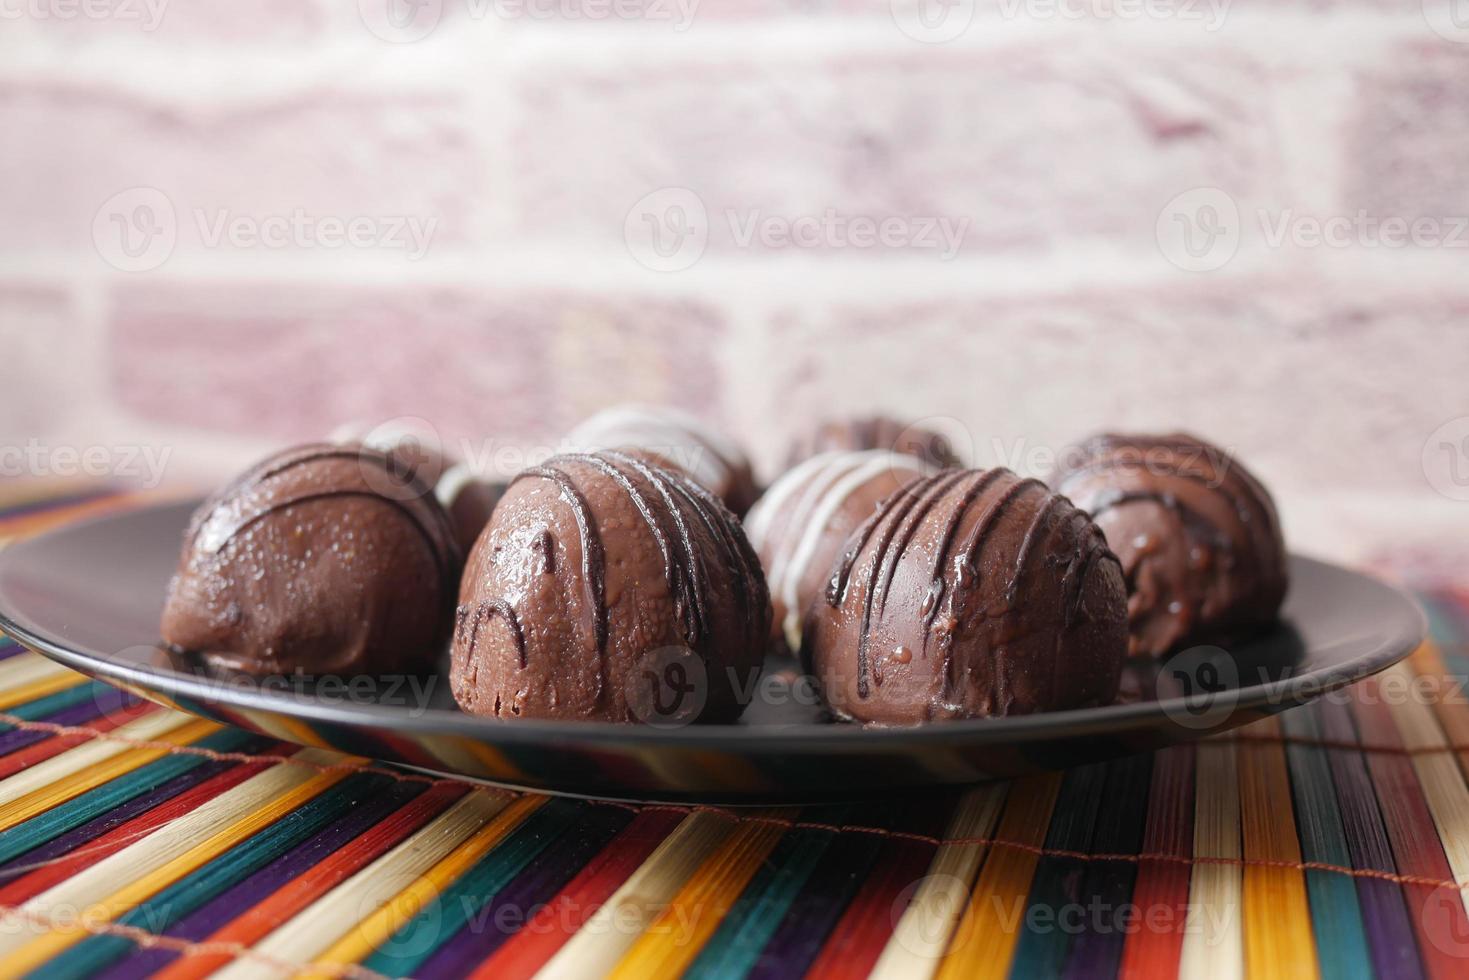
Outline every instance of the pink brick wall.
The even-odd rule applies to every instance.
[[[1234,447],[1280,491],[1292,537],[1308,550],[1364,558],[1396,539],[1426,549],[1462,548],[1469,521],[1469,386],[1469,22],[1438,0],[952,0],[426,0],[302,0],[245,5],[206,0],[25,0],[0,9],[0,348],[6,368],[0,446],[167,448],[169,480],[210,480],[280,441],[314,437],[349,419],[425,416],[449,439],[546,444],[588,411],[625,399],[667,401],[711,416],[747,442],[768,472],[792,434],[814,415],[881,409],[963,427],[979,461],[1026,464],[1100,426],[1190,427]]]

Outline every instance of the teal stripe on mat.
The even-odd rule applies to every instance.
[[[97,697],[110,690],[109,686],[95,680],[9,709],[5,713],[27,721],[33,721],[82,703]],[[0,723],[0,734],[14,730],[15,726],[8,723]]]
[[[206,756],[190,754],[170,755],[118,777],[17,825],[0,835],[0,864],[8,861],[67,832],[164,783],[209,761]],[[231,729],[212,734],[193,744],[197,747],[217,752],[234,752],[255,737],[249,733]]]
[[[1374,976],[1355,879],[1347,875],[1316,870],[1306,870],[1306,883],[1319,963],[1323,977],[1369,980]],[[1296,829],[1305,862],[1319,862],[1339,867],[1351,867],[1351,860],[1328,758],[1322,747],[1287,743],[1286,750],[1296,812]],[[1320,741],[1324,736],[1316,716],[1317,704],[1281,713],[1279,718],[1287,736]]]
[[[421,912],[385,941],[362,965],[366,969],[391,977],[407,977],[443,945],[453,939],[462,929],[479,927],[474,916],[549,844],[572,826],[585,804],[562,798],[553,798],[529,815],[525,821],[462,876],[447,887],[430,907]]]
[[[270,863],[329,823],[346,815],[357,803],[387,786],[388,778],[372,774],[357,774],[345,779],[118,918],[117,923],[159,934],[228,888]],[[137,948],[134,940],[117,936],[91,936],[28,975],[33,980],[81,980]]]
[[[1059,976],[1071,943],[1071,935],[1055,925],[1079,906],[1086,863],[1083,859],[1046,855],[1038,862],[1031,886],[1022,933],[1017,942],[1009,976],[1016,980]],[[1106,785],[1107,763],[1095,763],[1068,771],[1064,778],[1045,840],[1046,850],[1089,852],[1094,828]]]
[[[836,835],[833,831],[814,829],[795,829],[783,836],[685,974],[685,980],[715,980],[719,978],[742,977],[750,972],[768,942],[782,922],[792,903]],[[852,820],[851,808],[842,808],[821,820],[841,827]]]

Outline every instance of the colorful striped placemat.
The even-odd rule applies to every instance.
[[[785,809],[743,810],[564,800],[438,779],[229,729],[139,701],[0,640],[0,975],[60,978],[320,975],[362,977],[969,977],[1457,977],[1469,976],[1469,709],[1460,681],[1469,673],[1469,592],[1448,589],[1422,593],[1434,636],[1405,665],[1303,708],[1193,745],[970,790],[947,799]],[[117,506],[127,499],[86,495],[0,512],[0,538]]]

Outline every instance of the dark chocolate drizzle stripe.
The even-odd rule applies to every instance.
[[[406,501],[393,498],[371,488],[320,490],[286,498],[246,517],[241,515],[222,534],[212,553],[218,554],[234,538],[264,518],[296,505],[314,500],[355,496],[382,501],[406,516],[427,544],[436,569],[440,594],[447,605],[457,590],[457,567],[460,557],[448,516],[421,482],[411,478],[403,487],[415,494]],[[365,460],[379,465],[397,480],[396,467],[388,455],[365,447],[358,448],[319,444],[296,450],[285,459],[267,460],[249,470],[208,501],[196,514],[189,533],[190,548],[196,546],[199,534],[227,502],[298,466],[326,459],[341,459],[360,463]]]
[[[738,525],[738,520],[715,494],[695,482],[628,456],[630,464],[658,475],[654,481],[661,493],[666,488],[685,501],[716,540],[722,544],[726,552],[726,562],[739,580],[737,595],[745,624],[752,630],[770,601],[758,559]],[[674,512],[682,517],[681,509],[675,507]]]
[[[1044,484],[1032,478],[1025,478],[1018,480],[1004,491],[992,504],[983,517],[970,532],[960,549],[961,562],[971,573],[978,574],[975,562],[985,543],[1005,510],[1027,490],[1037,488],[1046,489]]]
[[[695,559],[695,549],[686,525],[674,507],[669,507],[682,551],[681,560],[674,555],[671,544],[671,534],[653,508],[652,503],[614,461],[614,457],[595,454],[575,454],[567,457],[597,469],[617,483],[639,512],[656,541],[662,559],[664,576],[674,603],[676,615],[683,621],[686,641],[690,646],[697,646],[702,640],[707,621],[703,584],[689,581]],[[658,483],[650,478],[655,487]]]
[[[864,698],[870,694],[869,676],[870,672],[869,640],[875,589],[880,568],[884,565],[892,542],[910,512],[921,503],[928,500],[933,489],[946,480],[946,475],[937,475],[918,482],[918,492],[903,495],[890,507],[884,507],[881,512],[890,520],[877,540],[870,574],[867,579],[857,651],[858,696]]]
[[[413,475],[404,481],[393,456],[367,447],[346,447],[330,444],[312,444],[287,453],[285,457],[265,460],[238,477],[208,501],[197,513],[190,532],[192,541],[224,504],[250,488],[259,486],[267,480],[307,463],[328,459],[342,459],[360,463],[365,460],[377,464],[413,494],[408,501],[427,511],[423,515],[405,506],[399,507],[413,519],[427,539],[441,569],[451,571],[457,555],[451,528],[436,501],[432,504],[425,502],[433,496],[431,490]],[[225,534],[220,546],[227,542],[263,514],[245,519]],[[370,488],[361,494],[402,504]],[[265,514],[289,503],[283,502],[270,507]]]
[[[953,570],[956,577],[956,586],[948,590],[947,605],[951,613],[957,600],[963,575],[967,572],[978,580],[979,572],[975,562],[984,545],[1006,509],[1029,489],[1036,488],[1046,489],[1038,479],[1018,479],[993,500],[961,545]],[[953,632],[945,632],[943,646],[943,676],[942,697],[946,703],[951,699],[954,683]],[[1016,478],[1016,474],[1006,469],[998,469],[1002,477]],[[924,636],[925,654],[931,636],[930,632]],[[963,512],[956,512],[954,520],[962,520]]]
[[[608,611],[606,603],[605,553],[590,506],[568,473],[552,465],[559,457],[541,465],[525,469],[512,478],[511,485],[523,479],[543,479],[555,484],[561,497],[570,505],[579,530],[582,558],[582,573],[594,618],[594,637],[599,654],[605,656],[608,633]],[[599,704],[605,688],[605,678],[598,691]]]
[[[541,532],[533,541],[533,547],[541,554],[542,562],[542,574],[554,574],[556,569],[555,548],[555,540],[548,528],[543,528]]]
[[[878,570],[874,565],[874,584],[869,587],[881,591],[881,599],[878,606],[878,614],[882,615],[899,560],[908,547],[916,530],[935,504],[966,475],[962,472],[944,474],[942,479],[936,480],[905,518],[905,524],[894,547],[890,548],[882,571],[880,585],[875,582]]]
[[[1096,561],[1110,559],[1121,569],[1120,559],[1110,550],[1103,535],[1095,525],[1089,525],[1088,530],[1062,577],[1063,603],[1063,629],[1069,630],[1074,625],[1084,597],[1084,586],[1086,578]]]
[[[826,602],[835,609],[844,601],[852,572],[859,557],[865,548],[873,532],[896,507],[917,494],[938,477],[930,476],[910,483],[885,500],[848,539],[849,545],[838,562],[826,589]]]
[[[506,622],[511,631],[518,652],[520,668],[524,669],[527,665],[527,648],[524,634],[516,613],[505,599],[495,599],[480,601],[474,608],[466,657],[473,661],[481,623],[496,615],[501,616]],[[467,605],[458,607],[457,614],[456,634],[462,634],[469,609]]]
[[[1234,549],[1233,543],[1221,529],[1206,517],[1182,502],[1174,494],[1164,491],[1132,491],[1114,490],[1102,494],[1091,512],[1094,519],[1113,509],[1133,503],[1146,502],[1157,504],[1175,514],[1183,525],[1190,538],[1196,541],[1202,540],[1217,550],[1226,553],[1232,553]]]
[[[1020,585],[1030,561],[1043,526],[1047,529],[1043,537],[1049,539],[1050,534],[1054,532],[1056,525],[1047,523],[1057,505],[1065,500],[1060,494],[1050,493],[1045,502],[1034,514],[1023,538],[1015,560],[1014,570],[1006,592],[1006,603],[1013,606],[1018,596]],[[1071,514],[1062,518],[1063,522],[1074,518],[1078,512],[1073,510]]]
[[[1259,558],[1264,560],[1273,559],[1279,535],[1278,519],[1269,494],[1254,476],[1230,454],[1226,453],[1228,467],[1217,469],[1206,447],[1196,441],[1174,437],[1156,437],[1141,439],[1116,436],[1103,436],[1084,447],[1090,457],[1082,465],[1062,476],[1060,481],[1063,486],[1073,480],[1117,469],[1133,469],[1164,478],[1188,480],[1224,497],[1230,504]],[[1213,478],[1189,469],[1171,469],[1164,473],[1154,473],[1147,461],[1133,458],[1128,452],[1145,453],[1156,449],[1193,455],[1207,464]],[[1242,493],[1238,493],[1228,485],[1233,481],[1238,482]],[[1264,518],[1263,525],[1253,517],[1257,512]]]
[[[955,534],[967,510],[982,492],[1008,471],[997,467],[979,473],[957,502],[948,519],[930,571],[930,596],[925,602],[927,607],[924,619],[925,630],[930,627],[937,613],[941,599],[946,589],[943,578],[944,565]],[[925,652],[929,635],[925,632]]]

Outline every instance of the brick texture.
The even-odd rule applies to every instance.
[[[923,0],[444,0],[399,34],[383,28],[386,2],[170,0],[154,32],[122,17],[67,20],[34,15],[71,0],[26,0],[0,22],[0,362],[6,367],[0,448],[34,436],[72,445],[137,442],[171,447],[175,469],[215,480],[281,442],[319,437],[342,422],[408,415],[430,418],[447,439],[546,444],[596,408],[627,400],[668,402],[706,416],[745,441],[770,477],[790,438],[816,417],[875,411],[947,418],[971,435],[978,460],[1027,466],[1026,449],[1056,449],[1098,427],[1188,428],[1235,448],[1279,490],[1296,541],[1330,555],[1375,556],[1402,539],[1431,552],[1466,506],[1427,476],[1423,447],[1444,422],[1469,415],[1463,249],[1268,244],[1257,217],[1452,219],[1469,215],[1469,47],[1436,33],[1418,0],[1234,0],[1216,30],[1173,15],[1136,22],[1135,4],[1083,3],[1080,18],[1028,0],[976,0],[973,21],[951,44],[924,44],[902,29]],[[1184,272],[1158,236],[1171,201],[1197,188],[1223,189],[1241,214],[1240,254],[1211,272]],[[654,221],[692,217],[708,246],[685,263],[652,263],[627,232],[635,204],[668,187],[692,193],[694,213],[652,212]],[[855,219],[962,222],[959,252],[860,244],[827,220]],[[155,232],[169,221],[159,261],[135,261],[127,233]],[[373,222],[358,248],[322,240],[356,217]],[[299,217],[279,246],[249,242],[249,229]],[[246,239],[205,240],[220,219],[245,221]],[[780,229],[815,220],[814,243],[785,242]]]
[[[514,140],[520,166],[518,232],[534,240],[579,237],[606,244],[619,241],[627,213],[645,194],[666,187],[685,187],[700,197],[709,215],[711,248],[729,250],[739,245],[727,213],[792,219],[825,215],[967,218],[964,254],[1039,248],[1088,240],[1135,245],[1150,243],[1159,210],[1173,195],[1198,186],[1222,186],[1244,201],[1269,196],[1278,179],[1265,70],[1242,53],[1208,47],[1164,51],[1093,48],[1045,43],[981,54],[923,51],[901,56],[780,61],[626,65],[564,77],[528,72],[518,92],[527,112]]]
[[[428,419],[446,439],[550,444],[583,415],[604,405],[634,398],[678,404],[706,413],[717,404],[719,382],[713,354],[720,324],[706,311],[634,297],[617,300],[567,293],[487,296],[458,290],[336,290],[265,283],[220,288],[151,284],[119,290],[110,327],[113,340],[111,384],[120,405],[144,418],[172,425],[288,440],[317,438],[343,422],[410,416]]]

